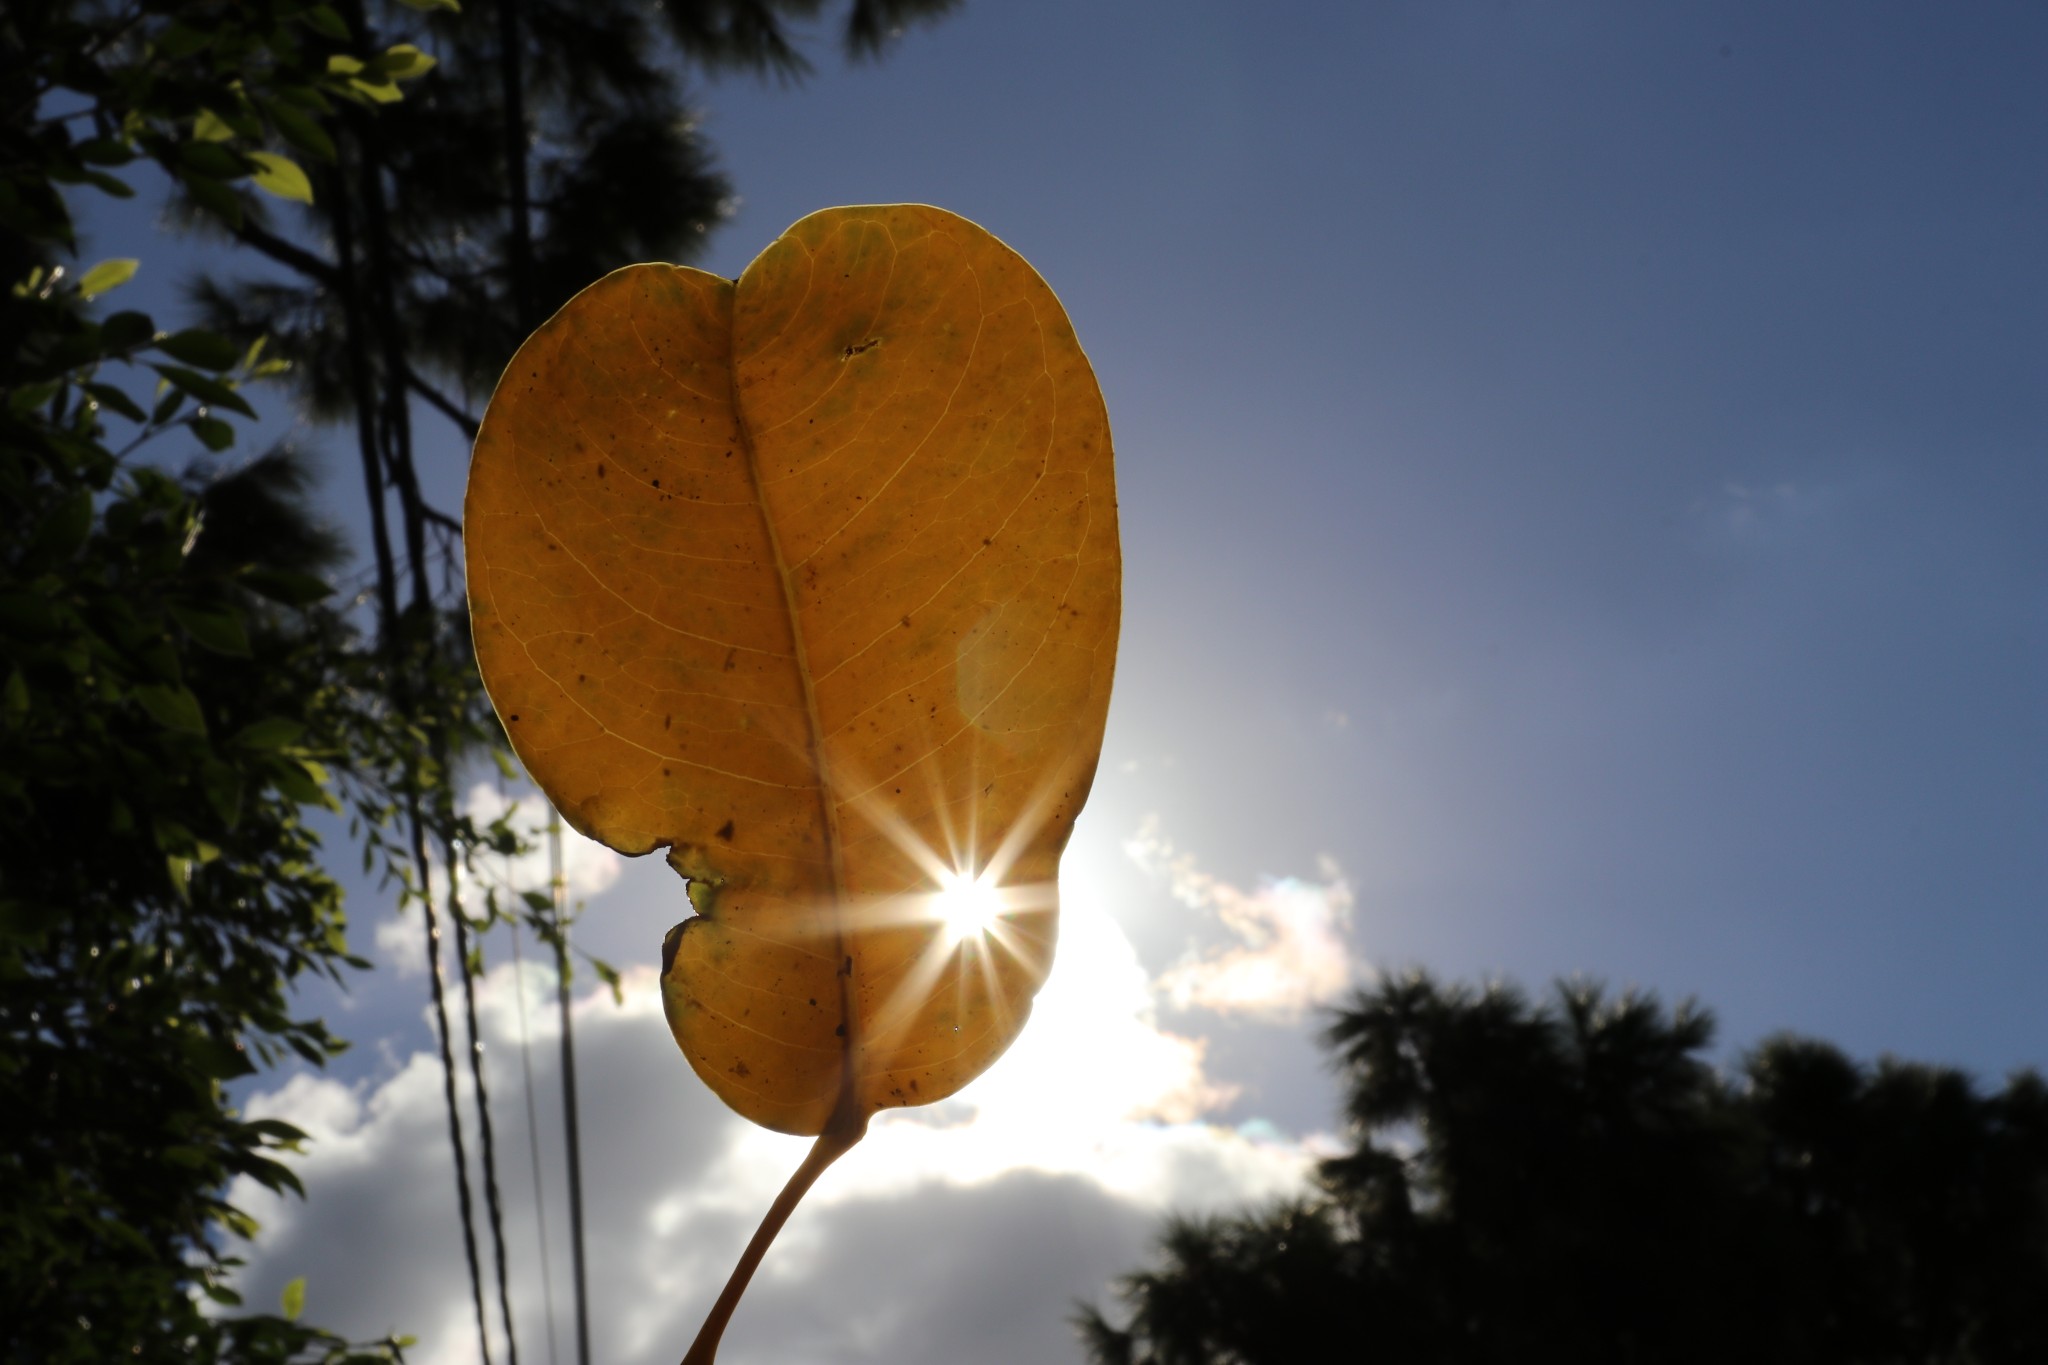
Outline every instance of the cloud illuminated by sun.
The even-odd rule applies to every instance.
[[[1311,1008],[1332,1001],[1364,966],[1354,962],[1347,937],[1353,894],[1340,866],[1326,856],[1319,860],[1319,880],[1288,877],[1264,880],[1255,890],[1243,890],[1199,869],[1191,855],[1181,853],[1160,833],[1156,817],[1148,816],[1136,835],[1125,841],[1125,852],[1140,869],[1166,882],[1172,895],[1189,908],[1212,914],[1237,942],[1193,953],[1161,976],[1155,986],[1163,999],[1180,1009],[1195,1007],[1283,1024],[1297,1023]]]

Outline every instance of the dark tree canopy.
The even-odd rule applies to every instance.
[[[412,403],[423,399],[459,422],[532,324],[601,272],[637,259],[692,255],[729,191],[686,112],[687,65],[801,75],[801,30],[830,19],[851,56],[872,55],[905,23],[944,12],[952,0],[29,0],[0,6],[0,1362],[389,1360],[402,1339],[357,1347],[283,1314],[234,1313],[232,1238],[255,1228],[225,1197],[234,1176],[296,1188],[284,1157],[302,1135],[234,1112],[223,1084],[289,1052],[317,1064],[343,1045],[319,1022],[293,1014],[293,983],[351,967],[341,898],[308,815],[348,807],[372,861],[419,889],[437,842],[448,886],[470,850],[512,851],[509,829],[479,830],[454,808],[455,765],[493,737],[445,574],[458,525],[423,501],[413,456]],[[145,161],[174,185],[176,222],[215,233],[280,265],[259,282],[200,290],[213,327],[174,330],[100,299],[136,271],[137,261],[79,262],[73,195],[133,196]],[[323,418],[353,420],[372,528],[374,622],[328,583],[340,546],[306,512],[306,467],[284,452],[228,466],[250,383],[284,373]],[[472,1050],[485,1185],[505,1329],[510,1332],[488,1112]],[[465,1170],[438,966],[433,977],[456,1167]],[[485,1306],[465,1174],[459,1186],[479,1333]],[[464,919],[452,917],[474,1036]]]
[[[217,475],[207,462],[236,440],[231,415],[252,415],[242,387],[269,371],[259,355],[201,330],[160,332],[149,317],[96,304],[136,268],[130,260],[80,270],[64,187],[132,194],[120,168],[145,158],[222,196],[262,164],[243,154],[254,141],[204,136],[198,110],[288,89],[335,93],[303,12],[279,5],[19,5],[0,14],[0,261],[9,273],[0,303],[0,1191],[0,1362],[390,1359],[395,1341],[361,1352],[284,1314],[231,1314],[229,1236],[254,1227],[225,1197],[231,1177],[296,1188],[282,1157],[302,1135],[285,1123],[245,1120],[227,1103],[223,1083],[286,1054],[319,1063],[342,1046],[322,1024],[292,1011],[293,982],[350,967],[339,884],[323,870],[308,811],[381,789],[410,729],[375,702],[378,665],[324,581],[338,546],[306,513],[304,467],[278,452]]]
[[[201,284],[199,298],[216,328],[245,340],[266,334],[298,363],[293,375],[322,417],[341,418],[353,412],[341,238],[356,235],[373,290],[388,293],[407,373],[378,380],[430,392],[465,414],[478,408],[520,340],[573,294],[608,271],[645,260],[693,260],[726,210],[732,191],[690,109],[686,77],[691,70],[759,73],[793,81],[811,70],[799,32],[829,14],[849,57],[876,56],[907,24],[939,17],[957,0],[656,0],[466,0],[459,12],[380,0],[340,6],[372,48],[403,41],[437,55],[437,68],[406,86],[406,99],[336,128],[337,162],[319,174],[309,233],[258,197],[245,196],[239,237],[299,276]],[[368,166],[390,185],[389,205],[372,205],[348,172]],[[505,151],[507,117],[520,124],[519,167]],[[508,92],[517,89],[517,112],[508,114]]]
[[[1713,1023],[1696,1009],[1570,983],[1540,1006],[1505,986],[1469,992],[1410,974],[1359,995],[1327,1029],[1357,1147],[1321,1165],[1317,1196],[1241,1217],[1174,1220],[1162,1236],[1158,1263],[1123,1280],[1124,1326],[1085,1309],[1079,1323],[1097,1365],[1270,1365],[1340,1356],[1391,1362],[1784,1362],[1789,1365],[1994,1365],[2048,1360],[2048,1088],[2030,1071],[1986,1096],[1958,1071],[1889,1060],[1861,1067],[1827,1044],[1781,1036],[1762,1045],[1730,1076],[1704,1061]]]

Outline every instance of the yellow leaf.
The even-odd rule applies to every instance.
[[[411,44],[397,44],[387,49],[381,59],[380,64],[389,78],[394,81],[414,79],[423,76],[438,64],[437,59]]]
[[[265,152],[249,152],[248,157],[260,167],[252,176],[253,182],[260,188],[279,197],[311,204],[313,197],[310,181],[304,171],[295,163],[283,156]]]
[[[79,279],[78,290],[83,298],[90,299],[121,285],[133,277],[139,267],[139,260],[134,258],[114,258],[100,262],[86,271]]]
[[[526,767],[574,827],[630,855],[665,848],[697,911],[665,940],[662,983],[670,1025],[693,1068],[732,1108],[765,1127],[822,1136],[795,1194],[883,1108],[939,1101],[972,1080],[1015,1039],[1052,962],[1059,857],[1093,777],[1106,718],[1120,611],[1120,561],[1109,428],[1097,384],[1057,298],[1023,259],[972,222],[927,206],[828,209],[799,221],[734,281],[682,266],[628,266],[585,289],[525,343],[498,384],[475,448],[466,505],[468,571],[477,653],[490,694]]]
[[[404,96],[396,84],[390,81],[375,83],[359,78],[351,78],[348,82],[349,87],[362,96],[373,102],[387,104],[401,101]]]
[[[231,140],[235,135],[234,130],[223,120],[210,110],[202,109],[194,124],[193,135],[196,140],[216,142]]]

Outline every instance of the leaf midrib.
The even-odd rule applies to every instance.
[[[825,1121],[826,1129],[855,1117],[844,1112],[856,1098],[859,1031],[844,918],[846,878],[837,808],[824,755],[823,734],[805,639],[798,611],[794,584],[775,521],[769,510],[757,447],[742,403],[738,372],[737,325],[740,280],[735,279],[729,293],[727,324],[727,375],[733,420],[753,494],[755,507],[764,528],[790,632],[792,656],[802,690],[811,769],[816,778],[832,886],[830,917],[833,932],[835,975],[839,985],[842,1039],[839,1093]]]

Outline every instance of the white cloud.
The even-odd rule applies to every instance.
[[[473,784],[463,809],[481,828],[503,816],[531,849],[511,859],[484,851],[476,856],[476,875],[463,886],[462,901],[474,917],[482,914],[486,886],[496,889],[502,906],[526,891],[547,892],[550,870],[544,837],[550,810],[538,793],[530,791],[514,799],[489,782]],[[609,889],[621,876],[623,860],[616,852],[563,825],[563,883],[571,905]],[[409,902],[401,913],[380,918],[374,932],[381,959],[406,977],[424,974],[419,945],[422,932],[418,905]],[[438,910],[444,906],[445,892],[437,866],[429,882]]]
[[[1069,888],[1056,966],[1017,1045],[987,1074],[949,1102],[878,1116],[868,1138],[814,1187],[769,1256],[720,1353],[726,1365],[776,1361],[1022,1362],[1078,1356],[1067,1315],[1075,1296],[1097,1297],[1109,1278],[1139,1264],[1164,1210],[1236,1207],[1299,1189],[1318,1141],[1294,1142],[1264,1125],[1237,1130],[1206,1121],[1233,1093],[1205,1073],[1203,1045],[1158,1026],[1153,985],[1119,926],[1099,904]],[[726,1112],[695,1079],[667,1034],[651,969],[627,972],[623,1007],[595,991],[576,1004],[595,1356],[622,1365],[679,1357],[760,1215],[802,1155],[806,1142],[758,1130]],[[419,1335],[421,1365],[465,1365],[476,1358],[474,1322],[457,1230],[438,1062],[421,1053],[374,1086],[303,1076],[250,1101],[249,1112],[295,1121],[315,1136],[299,1168],[312,1197],[303,1206],[240,1182],[232,1195],[266,1224],[240,1282],[253,1305],[272,1302],[287,1279],[308,1276],[307,1319],[367,1336],[399,1328]],[[531,1042],[562,1342],[568,1345],[566,1222],[559,1176],[557,1039],[551,974],[502,964],[480,983],[479,1008],[494,1103],[522,1360],[546,1356],[529,1139],[519,1099],[518,991],[524,989]],[[480,1207],[479,1247],[490,1256]]]
[[[1290,877],[1266,880],[1250,893],[1200,870],[1191,854],[1180,853],[1159,831],[1157,818],[1148,816],[1135,836],[1125,842],[1125,852],[1145,873],[1166,882],[1172,895],[1192,909],[1213,913],[1236,942],[1195,952],[1161,976],[1156,989],[1177,1009],[1195,1007],[1277,1023],[1296,1023],[1310,1007],[1330,1001],[1353,980],[1353,964],[1345,934],[1354,897],[1340,867],[1327,855],[1319,860],[1319,882]]]

